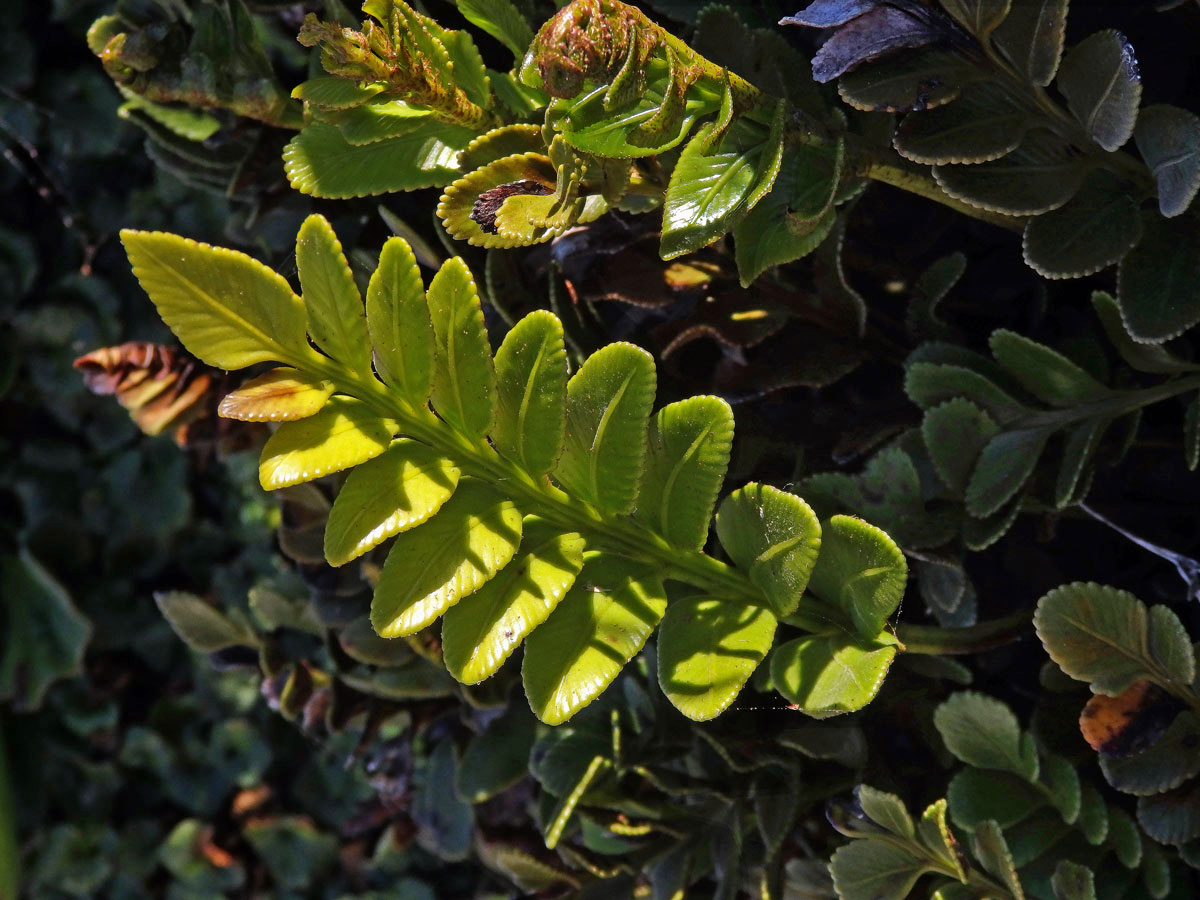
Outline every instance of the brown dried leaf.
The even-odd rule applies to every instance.
[[[1107,757],[1126,757],[1134,755],[1153,745],[1171,723],[1179,710],[1179,705],[1159,687],[1146,680],[1139,680],[1118,696],[1095,695],[1089,700],[1080,716],[1079,724],[1082,736],[1093,749]]]

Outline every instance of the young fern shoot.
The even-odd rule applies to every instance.
[[[604,346],[568,378],[561,323],[541,310],[516,323],[493,358],[473,277],[460,258],[447,260],[425,290],[412,250],[401,238],[388,240],[363,300],[330,223],[313,215],[301,227],[296,250],[302,298],[282,277],[246,255],[168,234],[127,231],[122,236],[135,273],[163,317],[191,353],[214,366],[233,370],[265,362],[281,364],[225,398],[220,409],[226,417],[280,423],[261,454],[260,481],[270,491],[350,469],[332,508],[324,537],[330,565],[346,565],[392,540],[375,589],[370,622],[385,639],[412,635],[442,619],[443,658],[451,675],[467,684],[493,675],[523,642],[523,682],[532,709],[545,723],[559,724],[600,695],[658,628],[658,679],[671,702],[693,720],[708,720],[727,708],[768,653],[774,687],[809,715],[826,716],[861,708],[874,696],[900,644],[886,627],[903,594],[907,573],[904,556],[887,534],[859,519],[837,515],[822,523],[799,496],[752,483],[727,495],[716,515],[716,530],[729,563],[703,552],[734,437],[732,411],[719,397],[692,397],[653,411],[657,372],[650,354],[628,342]],[[777,631],[795,632],[772,651]]]

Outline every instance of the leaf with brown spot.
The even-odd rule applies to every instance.
[[[246,421],[281,421],[305,418],[318,412],[333,393],[333,384],[327,381],[314,379],[293,368],[282,367],[270,371],[248,382],[239,389],[228,394],[219,402],[218,413],[221,417]]]
[[[1095,695],[1086,704],[1079,720],[1081,734],[1092,748],[1106,757],[1128,757],[1139,753],[1155,743],[1179,712],[1179,704],[1162,689],[1146,680],[1139,680],[1124,692],[1114,697]]]

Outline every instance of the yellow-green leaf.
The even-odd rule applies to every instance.
[[[363,463],[383,453],[398,428],[397,424],[375,414],[364,404],[349,397],[332,397],[323,409],[314,415],[298,421],[286,422],[269,438],[263,449],[259,468],[260,482],[267,491],[304,482]]]
[[[551,313],[539,310],[528,314],[512,328],[496,353],[495,364],[497,383],[497,417],[491,437],[496,449],[532,474],[540,475],[550,471],[562,450],[565,424],[565,404],[567,373],[562,323]]]
[[[297,236],[296,257],[298,271],[307,318],[308,331],[314,343],[331,357],[356,372],[364,374],[370,371],[371,349],[368,338],[363,301],[339,242],[329,222],[322,216],[313,214],[304,221]]]
[[[454,428],[471,439],[480,439],[488,433],[493,420],[493,401],[497,390],[489,344],[474,278],[461,258],[455,257],[446,262],[432,280],[426,297],[434,333],[434,369],[431,399],[436,412]]]
[[[165,322],[192,354],[212,366],[237,370],[260,362],[281,361],[295,364],[314,358],[307,341],[303,304],[281,276],[249,256],[166,233],[123,230],[121,236],[135,274]]]
[[[385,243],[376,269],[369,281],[366,300],[366,319],[376,367],[381,378],[415,407],[423,407],[429,399],[432,384],[434,352],[433,333],[420,272],[411,247],[403,238],[393,237]]]
[[[577,533],[564,534],[542,522],[526,520],[519,556],[492,580],[446,612],[442,628],[443,656],[446,667],[457,680],[466,684],[475,684],[493,675],[527,636],[545,621],[574,582],[583,564],[584,539]]]
[[[770,602],[777,615],[784,616],[794,611],[813,571],[821,544],[821,526],[811,508],[799,497],[766,485],[751,483],[729,495],[722,503],[716,518],[717,532],[722,545],[736,565],[745,570]]]
[[[292,368],[278,368],[259,376],[221,399],[217,412],[221,417],[246,421],[283,421],[306,418],[318,412],[326,404],[334,389],[333,383],[312,377]]]
[[[775,616],[765,608],[705,597],[689,597],[672,602],[664,616],[658,640],[658,678],[664,692],[674,706],[693,721],[706,721],[717,716],[729,706],[770,650],[777,623]]]
[[[777,690],[810,716],[821,718],[862,709],[876,695],[896,654],[896,639],[884,631],[874,640],[861,640],[848,635],[806,636],[784,643],[773,652],[770,665],[771,679]]]
[[[553,473],[555,478],[573,493],[607,513],[618,515],[628,513],[634,506],[645,457],[647,424],[655,392],[656,376],[653,359],[646,351],[629,343],[613,343],[594,353],[568,382],[565,446]]]
[[[481,587],[509,563],[518,548],[522,530],[521,515],[512,502],[498,495],[490,486],[474,479],[462,479],[455,493],[433,519],[396,537],[377,585],[371,609],[371,622],[382,637],[397,637],[412,634],[430,624],[461,599]]]
[[[823,524],[820,550],[810,583],[811,591],[824,600],[834,604],[850,619],[861,638],[872,639],[883,630],[888,617],[895,612],[903,596],[907,581],[908,570],[904,554],[892,539],[879,528],[853,516],[835,515]]]
[[[395,442],[383,455],[354,469],[346,479],[332,506],[324,534],[324,554],[330,565],[339,566],[360,556],[390,537],[415,527],[433,516],[452,495],[459,481],[459,470],[454,464],[424,445],[410,440],[403,439]]]
[[[716,397],[698,396],[670,404],[659,411],[651,421],[646,469],[638,502],[638,517],[673,544],[688,549],[700,549],[707,539],[713,508],[727,469],[734,429],[733,412],[725,401]]]
[[[622,560],[599,556],[588,562],[575,584],[544,623],[526,641],[521,675],[531,708],[541,721],[553,725],[561,724],[602,693],[641,648],[662,617],[668,601],[660,578],[638,577]]]

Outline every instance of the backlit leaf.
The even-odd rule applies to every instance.
[[[307,317],[308,332],[314,343],[331,357],[356,372],[365,373],[370,371],[371,347],[368,337],[363,301],[339,242],[329,222],[322,216],[313,214],[304,221],[297,236],[296,251],[297,266]]]
[[[333,393],[334,387],[330,382],[308,376],[298,370],[289,368],[277,368],[255,378],[223,397],[218,407],[218,414],[223,417],[245,421],[283,421],[308,417],[318,412]]]
[[[348,142],[336,126],[314,122],[307,125],[289,142],[284,151],[284,169],[294,190],[316,197],[342,199],[446,185],[458,177],[457,156],[475,134],[469,129],[432,120],[403,135],[369,144],[357,146]]]
[[[718,397],[696,396],[664,406],[651,421],[645,470],[638,501],[638,516],[671,543],[686,549],[701,549],[707,539],[713,508],[727,469],[734,428],[732,409]]]
[[[634,507],[644,462],[647,436],[647,424],[654,398],[656,379],[653,358],[645,351],[629,343],[613,343],[594,353],[571,378],[567,387],[565,444],[553,472],[554,477],[570,491],[608,514],[626,514]]]
[[[658,641],[658,678],[663,691],[674,706],[693,721],[706,721],[716,717],[731,704],[770,649],[776,626],[776,618],[764,608],[704,597],[689,597],[676,600],[668,607],[660,629]]]
[[[714,126],[710,124],[701,129],[685,148],[671,176],[663,206],[662,259],[670,259],[698,249],[716,240],[732,228],[771,188],[779,171],[783,152],[783,109],[781,105],[775,112],[769,133],[763,135],[760,128],[731,126],[714,151],[710,152],[709,139]]]
[[[346,109],[361,105],[386,88],[383,84],[360,84],[351,79],[333,76],[321,76],[306,80],[295,87],[291,93],[292,97],[325,109],[335,110]]]
[[[574,582],[583,564],[584,539],[577,533],[565,534],[536,520],[526,521],[519,555],[491,581],[447,611],[442,626],[443,656],[447,668],[461,683],[474,684],[492,675],[531,632],[545,621]]]
[[[859,640],[848,635],[806,636],[789,641],[777,647],[771,655],[770,670],[772,682],[776,689],[809,716],[823,718],[861,709],[875,697],[896,654],[896,639],[885,631],[874,640]]]
[[[939,705],[934,714],[934,723],[948,750],[965,763],[981,768],[1009,771],[1031,781],[1037,777],[1039,766],[1037,753],[1031,741],[1025,740],[1016,718],[1007,705],[986,695],[973,692],[959,692]]]
[[[1064,44],[1066,22],[1069,0],[1023,0],[1014,4],[1008,16],[992,35],[992,39],[1018,70],[1035,85],[1048,86],[1057,72]]]
[[[521,675],[530,706],[541,721],[553,725],[561,724],[602,693],[626,665],[641,649],[667,609],[666,595],[660,579],[640,577],[619,560],[601,557],[587,563],[579,578],[543,625],[527,637]]]
[[[533,33],[525,19],[510,0],[455,0],[459,10],[466,19],[501,42],[511,51],[518,62],[522,59],[533,39]]]
[[[496,384],[489,342],[474,279],[462,259],[457,257],[446,261],[431,282],[426,296],[434,335],[434,367],[431,399],[436,412],[460,433],[471,439],[479,439],[488,433],[493,421]]]
[[[771,194],[734,228],[738,270],[742,286],[747,287],[767,269],[793,261],[809,254],[828,237],[837,220],[836,212],[832,207],[816,219],[800,222],[785,217],[782,227],[777,220],[778,208],[771,204]]]
[[[542,231],[529,226],[510,233],[499,231],[497,215],[501,207],[512,197],[533,192],[547,197],[553,194],[557,178],[549,159],[539,147],[539,152],[525,152],[509,155],[490,161],[453,182],[441,197],[437,209],[437,214],[451,236],[477,246],[501,249],[531,244],[543,239]]]
[[[430,397],[434,362],[434,339],[422,280],[412,248],[401,238],[388,238],[381,252],[378,266],[369,281],[365,305],[368,330],[373,347],[375,365],[381,378],[415,408],[424,407]]]
[[[415,527],[433,516],[452,495],[458,483],[459,471],[455,465],[424,445],[407,439],[397,441],[379,457],[355,468],[347,477],[334,502],[325,528],[324,553],[330,565],[340,566],[360,556],[394,535]]]
[[[848,616],[861,638],[874,639],[884,628],[888,618],[898,607],[906,587],[908,570],[903,552],[886,533],[861,519],[836,514],[822,525],[820,552],[812,573],[810,588],[821,600],[833,604]]]
[[[1148,678],[1156,683],[1171,682],[1189,685],[1195,676],[1194,655],[1186,634],[1174,614],[1162,606],[1153,623],[1146,606],[1130,593],[1091,583],[1076,582],[1055,589],[1040,599],[1034,617],[1036,631],[1051,658],[1069,675],[1078,680],[1090,682],[1093,692],[1115,697],[1139,679]]]
[[[1036,466],[1051,431],[1045,427],[1000,433],[984,447],[969,481],[965,497],[967,510],[973,517],[982,518],[992,515],[1021,490]]]
[[[361,464],[383,453],[398,429],[397,424],[373,413],[365,404],[347,397],[335,396],[317,413],[304,419],[283,423],[268,440],[262,451],[259,469],[260,482],[265,490],[272,490],[313,480],[322,476]]]
[[[922,423],[922,435],[931,460],[940,478],[956,495],[965,492],[970,476],[983,449],[998,432],[998,427],[987,413],[966,398],[956,397],[927,410]]]
[[[399,100],[380,98],[354,108],[340,112],[329,118],[337,127],[345,141],[354,146],[366,145],[409,134],[428,124],[431,114],[428,110],[413,106]]]
[[[1045,403],[1056,406],[1072,407],[1108,396],[1109,390],[1078,365],[1050,348],[1009,330],[999,328],[989,336],[989,345],[997,362],[1029,392]]]
[[[799,497],[766,485],[751,483],[733,492],[722,502],[716,518],[717,533],[722,545],[736,565],[748,572],[752,581],[763,591],[778,616],[784,616],[794,611],[812,575],[821,545],[821,526],[811,508]]]
[[[986,210],[1014,216],[1039,215],[1063,205],[1073,197],[1080,187],[1085,170],[1066,143],[1042,131],[1029,133],[1016,150],[996,160],[973,165],[938,165],[933,168],[934,179],[950,196]]]
[[[957,853],[957,842],[946,821],[948,801],[943,798],[933,803],[925,809],[917,826],[917,832],[923,844],[953,868],[960,879],[965,882],[966,875]]]
[[[135,274],[165,322],[193,355],[218,368],[237,369],[261,362],[278,361],[297,363],[312,360],[313,352],[307,344],[303,304],[280,275],[245,254],[200,243],[167,233],[124,230],[120,233]]]
[[[876,840],[859,838],[837,849],[830,860],[830,869],[838,897],[842,900],[905,900],[918,879],[928,870],[928,863],[906,849]]]
[[[1026,263],[1044,277],[1057,279],[1082,277],[1099,271],[1119,261],[1141,238],[1142,228],[1138,205],[1112,177],[1092,177],[1074,198],[1060,208],[1030,219],[1024,231],[1023,253]]]
[[[1109,29],[1091,35],[1072,48],[1063,59],[1056,83],[1076,118],[1099,145],[1109,151],[1115,151],[1128,141],[1134,130],[1142,90],[1141,79],[1133,49],[1124,35],[1115,30]]]
[[[556,316],[546,311],[535,311],[522,319],[509,331],[494,357],[497,383],[497,415],[491,438],[497,450],[537,476],[550,471],[562,450],[564,437],[567,367],[562,325]]]
[[[484,585],[511,561],[520,543],[522,527],[521,515],[512,502],[495,493],[488,485],[473,479],[462,479],[453,495],[430,521],[397,536],[381,573],[371,606],[371,621],[379,635],[390,638],[412,634],[429,625],[458,601]]]
[[[1200,294],[1194,287],[1200,283],[1200,254],[1179,252],[1179,248],[1196,246],[1200,238],[1200,225],[1192,215],[1166,221],[1154,215],[1143,218],[1144,239],[1122,260],[1118,273],[1118,301],[1126,329],[1136,342],[1159,343],[1177,336],[1200,321]]]
[[[1160,210],[1165,217],[1178,216],[1187,210],[1200,188],[1200,119],[1192,113],[1174,106],[1160,104],[1143,108],[1139,114],[1134,137],[1139,152],[1155,178]]]

